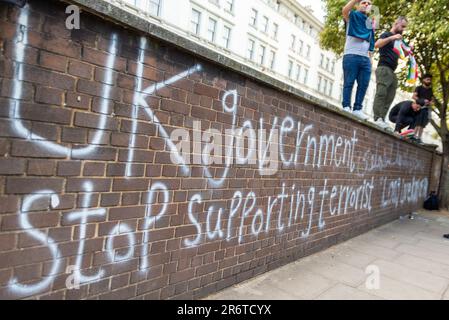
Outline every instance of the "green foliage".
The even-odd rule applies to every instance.
[[[429,73],[433,74],[433,86],[437,100],[435,108],[440,120],[441,126],[432,123],[437,130],[443,141],[443,146],[446,142],[449,150],[449,133],[447,119],[449,100],[449,0],[374,0],[373,5],[377,7],[381,15],[378,27],[376,31],[377,38],[382,32],[389,30],[398,16],[406,16],[409,21],[408,28],[404,35],[406,41],[414,46],[414,53],[420,70],[420,74]],[[342,9],[349,0],[323,0],[327,11],[325,26],[320,36],[321,47],[341,55],[344,49],[345,29],[342,13]],[[405,86],[405,70],[401,71],[399,78],[403,89],[410,91],[410,87]]]

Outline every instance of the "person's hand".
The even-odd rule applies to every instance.
[[[424,100],[425,102],[426,107],[428,105],[430,105],[430,101],[427,99]]]
[[[402,35],[400,34],[396,34],[390,37],[394,40],[401,40],[402,39]]]

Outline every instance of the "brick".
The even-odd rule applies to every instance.
[[[82,78],[88,79],[92,79],[94,66],[79,61],[71,60],[69,64],[69,66],[68,70],[69,74]]]
[[[62,140],[63,142],[72,143],[78,143],[82,144],[86,143],[87,137],[87,129],[83,128],[63,127],[62,132]]]
[[[35,228],[42,228],[55,227],[58,225],[60,217],[58,212],[34,212],[26,214],[30,224]],[[16,231],[24,229],[19,220],[17,215],[9,215],[4,217],[2,223],[2,231]],[[26,262],[21,264],[28,264],[27,260]],[[32,263],[32,261],[29,262]]]
[[[116,101],[121,101],[122,93],[121,89],[116,88],[106,84],[102,84],[94,81],[90,81],[82,79],[79,79],[77,85],[77,92],[99,97],[110,99]],[[107,91],[111,95],[108,97],[104,96]],[[107,86],[110,88],[106,91]]]
[[[50,88],[46,87],[37,87],[35,101],[37,102],[54,105],[58,105],[58,106],[62,104],[63,91],[59,89]]]
[[[28,101],[33,99],[34,93],[34,89],[32,84],[23,81],[19,81],[15,82],[13,80],[9,79],[3,78],[1,83],[0,92],[0,96],[10,98],[18,98],[14,96],[14,89],[16,86],[21,88],[21,94],[20,99]]]
[[[105,194],[102,194],[101,197],[101,206],[107,206],[105,207],[112,206],[118,206],[120,202],[120,193],[109,193]]]
[[[188,269],[183,271],[182,271],[171,274],[169,278],[169,284],[175,284],[180,282],[189,280],[193,278],[195,274],[194,269]]]
[[[7,178],[6,187],[6,192],[12,194],[27,194],[35,192],[43,189],[52,190],[57,193],[62,191],[63,179],[55,178]]]
[[[58,88],[65,90],[74,90],[75,86],[75,78],[64,74],[59,74],[45,69],[34,67],[35,66],[24,65],[24,71],[22,77],[19,77],[18,80],[26,81],[35,83],[40,85]]]
[[[41,264],[32,264],[34,265],[21,266],[14,268],[14,277],[18,279],[20,279],[21,282],[25,282],[38,279],[40,278],[42,266]]]
[[[65,102],[67,107],[75,108],[79,109],[88,110],[90,107],[91,102],[91,98],[89,96],[82,94],[70,92],[69,91],[66,95]]]
[[[72,149],[72,159],[89,160],[95,160],[114,161],[116,158],[116,150],[115,148],[103,147],[96,146],[93,151],[87,154],[85,153],[80,154],[75,152]],[[86,147],[88,146],[83,146]]]
[[[85,176],[104,176],[105,170],[105,164],[100,162],[89,162],[84,165],[83,174]]]
[[[187,115],[190,113],[190,109],[188,105],[184,103],[177,102],[177,101],[162,99],[161,104],[161,109],[167,111]]]
[[[50,141],[54,141],[59,140],[59,137],[60,127],[54,124],[50,124],[34,122],[33,124],[32,122],[31,133],[31,137],[33,140]]]
[[[133,285],[128,287],[109,292],[110,293],[103,294],[98,297],[102,300],[123,300],[128,299],[135,296],[136,294],[136,289],[137,289],[136,285]]]
[[[0,196],[0,214],[9,213],[15,213],[19,211],[19,204],[20,198],[17,196],[13,196],[9,195],[11,196]]]
[[[81,46],[73,41],[67,41],[66,39],[58,38],[51,38],[47,39],[38,39],[42,48],[48,51],[53,52],[60,55],[72,58],[79,58],[81,55]],[[32,38],[30,38],[30,45],[32,42]]]
[[[215,121],[217,114],[215,111],[200,107],[193,106],[191,111],[191,115],[196,118],[201,119],[206,119],[211,121]]]
[[[17,241],[17,237],[16,234],[10,233],[3,233],[5,234],[0,234],[0,252],[5,251],[9,251],[15,248],[16,246]]]
[[[143,150],[135,149],[132,155],[132,157],[131,161],[134,162],[149,163],[153,162],[154,156],[154,152],[152,151]],[[125,162],[129,161],[129,153],[130,153],[129,149],[127,150],[123,150],[123,149],[119,151],[119,161]]]
[[[141,178],[143,179],[136,178],[128,179],[124,178],[126,179],[114,179],[112,191],[135,191],[139,190],[144,191],[148,190],[149,183],[149,179]]]
[[[63,109],[59,107],[54,107],[46,106],[35,104],[30,104],[22,104],[20,110],[20,115],[22,119],[49,122],[59,124],[68,124],[71,122],[72,112],[73,111],[69,110]]]
[[[109,55],[109,53],[97,50],[87,47],[85,47],[83,51],[83,61],[94,64],[100,66],[107,67],[107,63]],[[115,61],[113,67],[111,67],[115,70],[120,71],[125,71],[126,67],[126,60],[122,58],[118,57],[115,57]]]
[[[103,68],[96,67],[94,73],[94,81],[103,83],[108,84],[113,86],[116,84],[117,74],[116,72],[110,72],[109,70],[109,75],[107,74],[107,70]]]
[[[57,171],[57,175],[60,176],[79,176],[81,172],[81,162],[79,161],[62,161],[58,163]]]
[[[195,83],[194,88],[194,93],[199,95],[202,96],[206,96],[210,97],[214,99],[218,99],[219,97],[219,90],[213,87],[205,85],[201,83]]]
[[[99,127],[99,125],[101,122],[102,117],[106,118],[106,121],[103,120],[105,124],[103,128],[100,128],[104,130],[117,130],[118,126],[118,122],[117,120],[107,116],[103,115],[99,115],[90,113],[76,112],[75,115],[75,125],[79,127],[84,127],[96,129],[100,129]]]
[[[24,159],[6,158],[1,158],[0,161],[0,174],[5,175],[19,175],[24,173],[25,171],[26,162]]]
[[[27,171],[28,175],[45,176],[51,176],[55,174],[55,171],[56,163],[54,160],[44,159],[32,159],[28,161],[28,167]]]
[[[19,157],[42,158],[65,158],[66,154],[59,153],[55,153],[53,150],[42,147],[43,146],[31,141],[23,141],[17,140],[12,143],[11,155]]]
[[[105,192],[110,191],[111,181],[111,179],[103,178],[91,178],[87,179],[81,178],[68,178],[67,180],[66,187],[66,191],[69,192],[86,192],[85,187],[85,183],[88,182],[92,184],[92,191],[95,192]]]
[[[49,52],[41,51],[40,56],[40,65],[46,68],[61,72],[65,72],[67,68],[68,58],[63,56],[50,53]]]

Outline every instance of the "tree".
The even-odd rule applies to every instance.
[[[439,193],[441,204],[444,208],[449,208],[449,127],[448,123],[449,91],[449,0],[374,0],[373,5],[378,8],[380,15],[379,24],[376,31],[376,38],[382,32],[389,30],[397,17],[401,15],[408,17],[409,23],[404,38],[408,39],[410,43],[414,45],[414,54],[420,70],[420,74],[429,73],[433,74],[433,86],[436,99],[433,109],[439,120],[430,122],[442,140],[443,154],[442,172]],[[341,11],[348,0],[323,0],[327,13],[324,29],[320,35],[321,46],[338,54],[342,54],[345,40],[345,28]],[[404,76],[401,81],[404,87]]]

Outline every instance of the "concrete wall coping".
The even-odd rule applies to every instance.
[[[371,122],[364,121],[321,99],[315,97],[301,90],[274,78],[249,66],[243,64],[231,58],[192,41],[146,19],[123,9],[103,0],[60,0],[61,2],[78,5],[82,9],[93,14],[101,17],[121,26],[143,32],[157,39],[170,44],[176,47],[180,50],[190,53],[238,73],[270,87],[292,95],[315,106],[322,108],[347,118],[351,121],[357,122],[372,129],[383,133],[401,141],[412,144],[416,147],[432,152],[442,154],[436,150],[437,145],[422,145],[410,141],[402,140],[391,132],[380,128]]]

